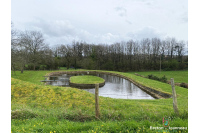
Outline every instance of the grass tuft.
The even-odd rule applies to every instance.
[[[17,110],[19,109],[12,111],[11,112],[11,119],[27,119],[36,118],[38,115],[34,112],[30,111],[32,110],[23,109]]]

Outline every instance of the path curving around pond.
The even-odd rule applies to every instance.
[[[112,72],[104,71],[60,71],[56,72],[52,72],[47,74],[46,77],[47,75],[47,79],[48,81],[50,77],[53,76],[58,76],[62,74],[82,74],[86,75],[93,74],[104,74],[120,77],[127,80],[131,82],[142,90],[156,99],[160,99],[171,98],[172,96],[172,95],[167,93],[156,90],[149,87],[147,87],[138,83],[139,82],[134,81],[134,79],[127,77],[121,74]]]

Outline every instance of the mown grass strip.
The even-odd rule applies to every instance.
[[[103,83],[105,80],[99,77],[95,76],[83,75],[85,76],[74,76],[70,77],[70,82],[80,84],[90,84]]]

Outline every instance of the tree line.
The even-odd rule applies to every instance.
[[[89,44],[85,42],[79,41],[74,41],[70,44],[60,44],[51,47],[45,43],[44,37],[42,33],[38,31],[26,31],[18,32],[15,30],[11,30],[11,69],[14,71],[19,69],[23,73],[24,70],[52,70],[59,69],[59,67],[66,67],[66,69],[73,68],[78,69],[76,68],[88,69],[103,70],[126,71],[156,70],[182,70],[188,68],[188,59],[186,45],[187,47],[187,42],[182,41],[178,41],[174,38],[167,38],[163,40],[158,38],[145,38],[141,40],[137,41],[130,40],[128,41],[117,42],[109,45],[107,44]]]

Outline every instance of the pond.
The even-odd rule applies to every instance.
[[[123,99],[154,99],[153,97],[142,90],[131,82],[127,80],[120,77],[104,74],[97,74],[93,76],[98,76],[104,79],[105,80],[105,84],[104,86],[99,88],[99,96],[114,98]],[[48,82],[46,83],[55,86],[69,86],[69,79],[71,76],[84,75],[82,74],[64,74],[60,76],[55,76],[50,77],[50,80],[56,80],[54,81]],[[95,93],[95,89],[94,88],[92,89],[82,89],[84,90],[94,94]]]

